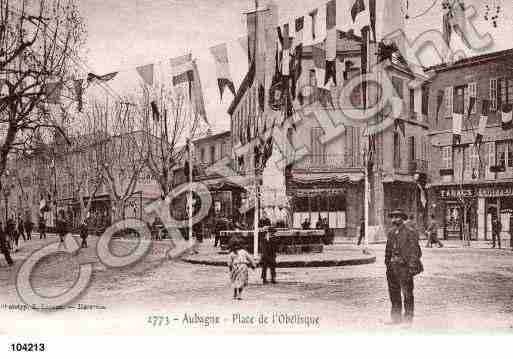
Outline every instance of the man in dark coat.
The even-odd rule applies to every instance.
[[[11,266],[13,265],[13,261],[10,254],[9,247],[7,241],[6,234],[3,229],[1,223],[0,226],[0,252],[3,254],[8,265]]]
[[[25,221],[25,225],[24,225],[27,237],[27,240],[31,240],[32,233],[33,227],[33,223],[30,217],[27,217]]]
[[[388,232],[385,253],[386,272],[390,299],[392,304],[391,313],[391,320],[390,324],[400,324],[403,320],[407,323],[411,323],[414,315],[414,297],[413,293],[414,285],[413,276],[418,274],[423,270],[420,258],[422,254],[418,241],[418,234],[403,223],[408,217],[402,210],[395,210],[389,214],[393,224],[393,228]],[[404,303],[404,318],[402,313],[403,301]]]
[[[276,248],[275,244],[272,239],[271,233],[269,233],[263,241],[262,244],[262,252],[261,261],[262,271],[261,276],[263,284],[267,284],[267,269],[270,268],[271,277],[271,281],[273,284],[276,283]]]
[[[58,233],[60,239],[60,243],[64,243],[64,239],[66,234],[68,233],[67,222],[65,216],[64,211],[61,211],[58,218],[56,222],[56,227],[57,235]]]
[[[432,247],[433,244],[437,244],[440,248],[444,246],[438,238],[438,230],[439,226],[434,214],[432,214],[431,217],[428,227],[426,231],[427,237],[427,242],[426,247]]]
[[[39,232],[40,234],[39,239],[45,239],[47,238],[46,233],[46,220],[43,214],[39,218],[39,224],[38,222]]]
[[[499,250],[501,247],[501,237],[502,225],[500,221],[496,215],[494,215],[492,221],[492,248],[496,248],[496,240],[497,242]]]

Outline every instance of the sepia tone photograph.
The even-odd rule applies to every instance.
[[[497,0],[0,0],[0,335],[114,335],[155,336],[185,334],[425,334],[513,334],[513,44],[513,4]],[[11,342],[7,352],[45,351],[45,343]]]

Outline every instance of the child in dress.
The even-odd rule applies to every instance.
[[[241,240],[237,238],[232,242],[231,251],[229,255],[229,259],[228,263],[230,271],[231,284],[234,290],[233,295],[233,299],[242,300],[241,294],[244,288],[248,283],[248,265],[254,270],[256,266],[254,261],[250,254],[246,250],[242,249]]]

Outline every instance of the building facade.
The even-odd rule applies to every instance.
[[[440,236],[447,238],[460,238],[468,231],[472,240],[491,240],[491,223],[493,215],[497,215],[502,224],[503,238],[509,238],[510,224],[510,216],[513,212],[513,132],[501,124],[502,110],[513,102],[513,58],[513,49],[460,60],[452,64],[444,64],[432,67],[429,71],[432,76],[430,89],[429,115],[431,152],[430,181],[430,208],[443,226]],[[463,111],[464,112],[461,140],[453,142],[453,122],[456,114]],[[483,128],[482,140],[475,143],[483,110],[483,104],[489,105],[486,124]],[[475,105],[469,110],[471,98],[475,98]],[[465,217],[467,222],[464,227]]]
[[[355,78],[362,76],[362,56],[364,45],[362,38],[351,32],[337,31],[335,68],[337,83],[325,85],[326,64],[325,59],[326,41],[324,36],[315,35],[315,25],[303,44],[301,62],[301,75],[297,78],[296,92],[292,98],[294,110],[292,116],[295,126],[290,126],[291,121],[287,121],[288,113],[277,114],[270,104],[272,80],[276,72],[277,45],[275,8],[271,7],[248,14],[248,32],[251,44],[255,41],[256,56],[250,57],[250,68],[230,108],[233,148],[243,148],[265,130],[269,131],[274,122],[282,128],[270,132],[277,142],[285,140],[293,148],[306,147],[308,151],[300,156],[293,150],[280,148],[290,165],[284,171],[291,215],[290,226],[298,228],[307,217],[313,228],[320,217],[325,218],[339,236],[355,237],[364,214],[364,179],[366,156],[371,142],[373,150],[373,164],[369,170],[370,198],[369,222],[376,230],[388,226],[388,212],[399,206],[414,215],[420,226],[426,222],[426,208],[418,186],[418,176],[426,177],[429,159],[428,143],[426,137],[428,127],[427,116],[428,92],[424,82],[428,79],[421,70],[412,69],[398,53],[381,44],[370,43],[366,60],[372,64],[380,63],[380,76],[389,80],[402,104],[402,110],[390,125],[369,136],[368,125],[347,118],[343,109],[363,108],[364,98],[369,102],[378,97],[378,90],[369,85],[365,93],[360,85],[347,93],[342,90]],[[251,146],[234,160],[250,177],[254,168],[254,154]],[[338,135],[325,141],[332,129],[325,127],[327,117],[344,130],[334,129]],[[383,122],[391,117],[383,111],[372,121]],[[261,85],[265,89],[262,107],[258,103]],[[251,34],[260,34],[253,40]],[[260,24],[255,30],[255,23]]]

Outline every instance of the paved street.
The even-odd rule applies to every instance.
[[[72,284],[78,274],[78,262],[94,262],[94,274],[90,287],[78,303],[107,307],[91,311],[81,310],[69,310],[53,313],[27,312],[3,309],[0,332],[38,333],[35,323],[40,323],[47,333],[86,333],[135,334],[145,328],[145,334],[162,334],[178,331],[204,329],[201,324],[189,325],[183,323],[183,314],[216,315],[222,317],[219,325],[209,326],[210,330],[261,332],[267,328],[271,331],[367,330],[391,330],[383,324],[388,318],[389,307],[383,260],[383,243],[370,247],[377,257],[377,262],[370,265],[322,268],[296,268],[278,269],[279,284],[264,286],[258,281],[258,272],[250,272],[250,286],[244,291],[244,301],[232,301],[228,280],[227,268],[189,264],[181,262],[160,261],[159,255],[152,255],[133,267],[124,269],[108,269],[98,263],[94,253],[94,240],[90,240],[90,248],[75,257],[63,255],[47,259],[39,264],[32,281],[35,288],[43,295],[56,295]],[[460,248],[458,242],[447,243],[447,248],[424,249],[425,272],[416,279],[416,318],[413,330],[446,331],[513,331],[513,252],[509,250],[498,250],[482,248]],[[250,315],[284,313],[316,316],[320,317],[320,325],[311,327],[279,325],[265,327],[246,324],[233,324],[233,312]],[[20,304],[14,284],[15,270],[9,270],[2,260],[0,270],[0,304]],[[20,259],[44,244],[57,239],[53,236],[46,242],[35,240],[26,244],[15,257],[18,268]],[[163,327],[154,328],[147,323],[148,315],[163,315],[178,319]],[[114,252],[119,255],[129,248],[115,245]]]

